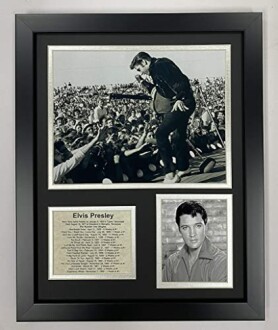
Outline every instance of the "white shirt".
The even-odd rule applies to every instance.
[[[54,183],[61,183],[63,180],[65,175],[68,173],[80,163],[85,156],[85,154],[80,150],[78,150],[78,151],[74,153],[72,157],[66,161],[54,167],[53,176]]]

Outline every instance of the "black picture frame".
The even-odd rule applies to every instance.
[[[262,65],[262,13],[227,13],[197,14],[116,14],[16,15],[16,171],[17,187],[16,191],[17,223],[17,321],[105,321],[188,320],[263,320],[265,316],[264,279],[264,235],[263,128]],[[37,200],[37,179],[39,174],[36,164],[37,147],[36,140],[37,111],[41,111],[37,102],[37,93],[40,86],[36,82],[36,57],[37,37],[44,34],[65,35],[70,33],[75,34],[139,33],[144,34],[171,33],[196,35],[201,33],[208,34],[222,34],[236,33],[240,35],[242,42],[242,71],[240,76],[242,85],[242,123],[243,175],[241,179],[243,188],[238,198],[242,214],[242,226],[241,232],[243,239],[239,244],[244,263],[243,296],[231,298],[227,295],[217,299],[210,299],[210,294],[205,292],[206,299],[172,299],[160,301],[159,299],[119,301],[109,300],[103,301],[61,300],[38,300],[38,278],[37,259],[39,254],[37,228],[38,215],[42,212],[41,207]],[[55,199],[60,203],[58,191],[53,193],[52,204]],[[100,193],[96,198],[102,204],[105,193]],[[235,187],[220,192],[237,193]],[[234,236],[234,250],[236,248],[238,236]],[[204,189],[202,193],[210,193],[215,190]]]

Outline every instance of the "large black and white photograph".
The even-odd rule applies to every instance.
[[[206,288],[210,289],[233,288],[232,226],[232,195],[157,195],[157,288],[168,289],[202,289]]]
[[[231,188],[232,179],[231,140],[231,95],[230,80],[231,62],[230,45],[196,45],[192,46],[48,46],[48,189],[81,189],[178,188]]]

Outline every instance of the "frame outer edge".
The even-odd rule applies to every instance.
[[[16,15],[16,22],[16,141],[16,151],[17,163],[16,167],[17,187],[16,195],[17,201],[17,317],[19,321],[52,320],[161,320],[185,320],[196,319],[218,320],[244,319],[255,320],[264,319],[264,250],[263,227],[263,163],[262,96],[262,15],[257,13],[235,13],[219,14],[167,14],[168,18],[163,25],[154,27],[153,19],[157,19],[161,24],[166,15],[160,14],[152,14],[110,15],[105,14],[81,15]],[[175,303],[176,308],[171,315],[161,312],[170,304],[166,302],[161,305],[153,303],[133,303],[129,304],[131,313],[120,318],[125,303],[63,304],[34,304],[34,296],[35,285],[34,278],[34,222],[35,218],[34,187],[34,147],[34,103],[34,62],[34,34],[41,32],[54,32],[58,33],[69,32],[106,32],[120,32],[125,33],[129,23],[131,27],[130,32],[200,32],[235,31],[244,32],[245,43],[244,48],[244,88],[244,99],[246,108],[245,119],[251,118],[253,126],[249,128],[245,120],[245,165],[249,172],[246,175],[246,208],[248,212],[247,225],[247,257],[248,301],[240,303]],[[144,28],[140,27],[138,19],[147,17],[147,24]],[[206,18],[200,26],[195,20],[197,16]],[[174,15],[178,21],[172,21],[169,27],[166,23]],[[197,314],[197,308],[204,306],[202,315]],[[181,315],[182,310],[188,307],[188,315]],[[257,265],[256,272],[252,270],[252,265]],[[257,75],[258,79],[252,79],[252,75]],[[142,311],[138,314],[138,309],[142,306]],[[217,308],[217,314],[213,308]],[[121,22],[123,17],[127,18]]]
[[[163,303],[163,307],[154,302],[134,303],[127,302],[125,303],[105,303],[105,310],[102,303],[49,303],[34,304],[24,315],[21,321],[99,321],[195,321],[193,320],[206,321],[249,320],[257,320],[257,313],[246,303],[219,303],[175,303],[174,310],[171,302],[167,302]],[[123,310],[128,309],[128,313],[124,315]],[[217,309],[218,313],[214,313]]]
[[[16,125],[16,204],[17,208],[16,213],[17,228],[16,230],[17,244],[16,249],[17,259],[16,263],[17,271],[17,319],[22,320],[24,314],[34,305],[34,262],[33,258],[34,254],[33,230],[34,212],[34,157],[33,159],[34,125],[33,109],[34,104],[33,93],[34,89],[33,78],[33,33],[27,25],[16,15],[16,27],[15,31],[16,47]],[[28,71],[28,76],[25,75]]]
[[[245,165],[247,169],[245,182],[246,192],[245,191],[247,218],[247,295],[249,305],[257,313],[257,319],[261,320],[265,320],[265,289],[264,258],[264,209],[263,150],[263,106],[262,83],[263,79],[262,62],[263,58],[262,49],[262,15],[258,14],[255,20],[246,29],[244,35],[245,47],[244,62],[245,68],[244,83],[245,89],[244,93],[245,109],[245,116],[244,120],[245,126],[245,153],[246,157],[245,161]],[[251,126],[248,120],[252,117]]]
[[[89,14],[17,14],[18,17],[35,32],[61,33],[65,32],[70,33],[75,33],[78,26],[78,33],[94,32],[95,33],[127,33],[142,33],[189,32],[203,31],[204,32],[216,32],[220,30],[225,31],[242,31],[250,24],[259,13],[252,13],[242,12],[240,13],[167,13],[140,13],[122,14],[118,13],[112,14],[95,14],[97,13]],[[163,24],[153,24],[158,21]]]

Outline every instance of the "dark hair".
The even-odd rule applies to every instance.
[[[151,61],[152,58],[148,53],[144,52],[139,52],[133,59],[130,65],[130,69],[133,70],[135,66],[136,65],[141,64],[143,60]]]
[[[187,201],[189,202],[185,202],[179,205],[176,211],[176,222],[179,227],[180,223],[180,217],[185,214],[191,215],[193,217],[197,216],[197,214],[200,214],[206,226],[207,220],[207,215],[206,211],[203,207],[202,205],[195,201]]]
[[[57,151],[63,155],[63,161],[67,161],[66,160],[71,158],[72,157],[72,153],[68,150],[63,141],[57,141],[55,142],[54,143],[54,152]],[[54,157],[54,166],[58,165],[60,163],[56,161]]]

